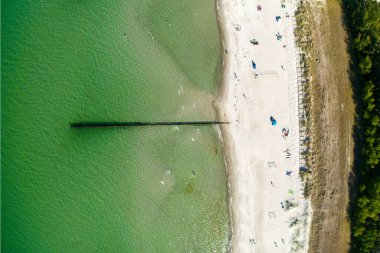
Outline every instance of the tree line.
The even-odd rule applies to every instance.
[[[358,110],[359,114],[357,123],[358,131],[358,137],[361,148],[359,163],[356,170],[357,184],[357,190],[353,205],[351,219],[351,232],[352,239],[351,244],[351,252],[374,252],[380,250],[380,169],[379,165],[380,155],[380,115],[379,117],[380,98],[380,3],[375,0],[344,0],[344,7],[347,24],[350,37],[350,43],[352,63],[352,69],[354,76],[354,81],[357,85],[356,93]]]

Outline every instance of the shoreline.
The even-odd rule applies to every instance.
[[[229,244],[226,252],[232,252],[232,244],[234,235],[236,230],[235,226],[236,222],[234,222],[235,213],[237,213],[232,203],[232,199],[236,197],[232,195],[236,192],[231,188],[237,183],[233,174],[233,164],[235,164],[235,158],[233,155],[235,148],[232,141],[232,137],[228,130],[228,127],[222,125],[218,126],[220,131],[220,136],[222,144],[227,180],[229,214],[230,232]],[[227,120],[226,113],[224,109],[224,101],[226,101],[228,92],[227,89],[226,78],[227,68],[229,64],[229,57],[227,57],[224,49],[228,47],[226,44],[226,37],[225,30],[223,27],[223,18],[221,17],[219,4],[220,0],[215,0],[216,7],[218,28],[220,36],[220,41],[222,56],[222,62],[220,83],[218,88],[218,92],[215,100],[213,104],[216,114],[216,120]]]
[[[266,175],[261,172],[266,170],[260,154],[264,147],[264,156],[274,147],[283,144],[281,138],[272,145],[262,143],[261,135],[272,137],[272,133],[261,133],[260,130],[266,131],[269,120],[254,115],[255,107],[260,107],[258,104],[267,102],[262,93],[268,92],[261,88],[252,88],[253,85],[267,84],[273,82],[263,78],[256,81],[248,64],[251,57],[245,58],[249,55],[262,57],[264,61],[271,52],[251,52],[253,47],[244,41],[247,45],[241,48],[244,33],[256,33],[256,38],[265,33],[256,28],[251,30],[248,26],[255,26],[255,20],[249,20],[246,12],[252,13],[259,18],[265,12],[269,15],[276,16],[275,12],[269,8],[257,12],[256,7],[259,2],[263,6],[267,4],[258,1],[248,4],[243,1],[228,2],[224,0],[216,0],[217,15],[223,58],[222,71],[218,93],[214,104],[218,121],[233,121],[232,125],[220,126],[222,142],[226,164],[226,171],[228,182],[228,199],[230,212],[231,238],[229,248],[229,252],[265,252],[269,250],[277,252],[306,252],[308,247],[308,235],[310,220],[310,207],[307,200],[296,197],[297,207],[284,214],[280,213],[278,206],[272,203],[261,204],[266,198],[270,198],[273,190],[269,184],[265,186],[260,185],[265,181],[272,184],[273,175]],[[303,185],[298,176],[299,160],[297,156],[292,159],[293,175],[292,184],[283,180],[276,188],[288,189],[290,186],[296,188],[295,195],[303,195]],[[272,213],[279,213],[280,231],[265,232],[265,230],[273,229],[273,221],[266,219],[264,212],[268,208],[274,209]],[[298,119],[291,110],[298,106],[293,103],[289,109],[281,113],[290,128]],[[296,229],[301,230],[308,233],[302,238],[279,237],[273,240],[268,238],[286,233],[294,235]],[[292,148],[296,148],[299,141],[298,129],[294,126],[289,137]],[[296,57],[290,58],[291,46],[295,44],[293,35],[293,42],[286,42],[286,52],[283,56],[288,63],[296,62]],[[303,217],[301,229],[289,228],[289,222],[296,217],[302,216],[301,213],[307,213]],[[294,63],[293,72],[276,79],[288,86],[293,81],[297,82],[297,78],[287,78],[297,70]],[[295,249],[291,244],[291,239],[301,243],[303,249]],[[280,104],[290,103],[290,93]],[[260,141],[254,144],[247,142],[251,138]],[[253,127],[251,116],[260,127]],[[272,93],[272,97],[283,96],[283,93],[276,94]],[[279,165],[286,165],[288,161],[280,161]],[[271,3],[280,5],[281,1],[276,0]],[[291,15],[294,15],[294,2],[292,11]]]

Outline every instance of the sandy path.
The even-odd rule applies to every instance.
[[[217,103],[220,119],[232,122],[229,126],[222,126],[222,132],[226,149],[231,198],[230,201],[233,227],[232,252],[307,252],[308,216],[308,202],[302,198],[302,184],[298,175],[299,163],[299,139],[296,53],[293,34],[293,15],[295,3],[285,2],[285,9],[281,5],[281,0],[218,0],[218,11],[225,51],[224,64],[223,85]],[[285,211],[286,201],[297,206]],[[276,127],[271,125],[270,115],[278,121]],[[282,128],[289,129],[289,135],[285,138],[282,133]],[[253,45],[249,42],[255,38],[260,45]],[[296,219],[300,221],[295,225],[289,226]],[[277,41],[276,32],[283,37]],[[252,61],[256,64],[256,70],[253,70]],[[261,11],[257,11],[257,5],[261,5]],[[276,16],[282,17],[276,22]],[[286,175],[288,170],[291,175]]]

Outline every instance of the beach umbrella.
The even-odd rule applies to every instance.
[[[272,126],[276,126],[277,122],[271,115],[270,118],[270,119]]]

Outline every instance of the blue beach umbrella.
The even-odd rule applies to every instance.
[[[271,115],[270,118],[270,119],[272,126],[276,126],[277,122]]]

